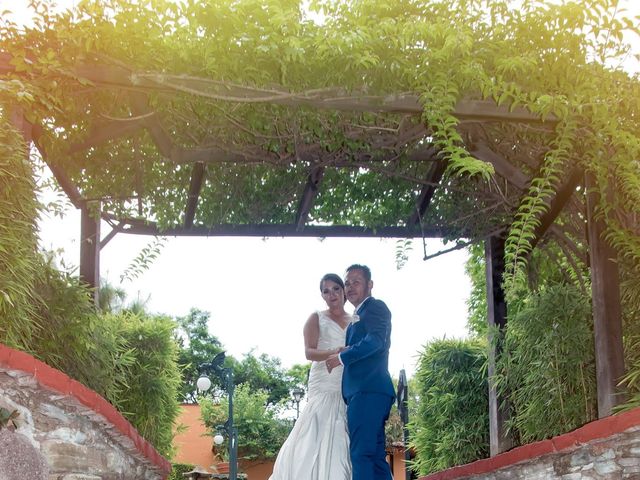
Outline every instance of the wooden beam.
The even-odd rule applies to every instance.
[[[421,221],[430,204],[438,184],[439,184],[446,169],[446,162],[441,160],[435,160],[431,166],[425,180],[428,182],[423,185],[420,193],[416,201],[416,208],[407,221],[407,225],[411,226],[422,223]],[[430,156],[431,158],[436,154],[436,150],[434,149]]]
[[[9,116],[9,120],[12,125],[20,132],[26,145],[27,158],[28,157],[31,143],[34,138],[34,131],[32,124],[25,119],[23,109],[16,106],[10,106]]]
[[[203,163],[198,162],[193,165],[188,196],[187,205],[185,211],[185,216],[184,225],[187,229],[193,226],[197,204],[203,182],[205,168]]]
[[[116,121],[111,121],[100,124],[93,127],[93,132],[82,142],[74,144],[69,148],[68,153],[73,154],[102,144],[109,140],[117,139],[136,132],[145,126],[145,117],[130,120]]]
[[[243,162],[249,160],[244,156],[239,154],[231,153],[219,148],[213,147],[188,149],[174,144],[171,138],[162,125],[157,115],[149,108],[147,96],[142,93],[131,93],[131,104],[133,113],[137,116],[141,117],[145,127],[149,132],[161,155],[170,160],[176,163],[204,163]]]
[[[162,126],[157,116],[152,114],[153,113],[148,104],[148,99],[145,94],[137,93],[131,93],[131,100],[132,112],[136,115],[144,118],[144,123],[159,151],[162,155],[169,159],[173,159],[175,148],[171,139]]]
[[[40,133],[34,137],[34,144],[40,153],[43,160],[47,165],[58,183],[74,206],[79,209],[82,207],[83,203],[82,195],[71,179],[69,177],[62,167],[52,162],[49,157],[44,146],[40,141]]]
[[[493,236],[485,240],[485,260],[489,334],[489,356],[488,361],[489,397],[490,456],[494,456],[510,449],[513,445],[513,440],[507,433],[505,424],[509,417],[508,413],[509,409],[503,399],[499,397],[495,385],[496,362],[501,352],[501,345],[498,339],[491,338],[496,329],[503,331],[506,327],[507,317],[507,306],[502,285],[502,280],[505,270],[504,254],[505,248],[505,234]]]
[[[99,249],[102,250],[116,235],[116,234],[121,232],[122,230],[122,223],[119,224],[115,226],[112,226],[112,230],[100,241]]]
[[[298,231],[302,230],[305,226],[307,219],[315,198],[319,189],[319,185],[324,175],[324,167],[314,167],[309,174],[301,198],[296,215],[295,224]]]
[[[594,323],[595,353],[597,383],[598,417],[602,418],[612,415],[614,407],[624,402],[625,399],[617,385],[625,372],[622,336],[622,320],[620,300],[620,285],[616,252],[605,239],[605,226],[603,221],[597,217],[596,210],[600,200],[596,179],[590,174],[585,174],[585,186],[587,190],[587,235],[588,239],[592,290],[592,300]]]
[[[209,226],[195,225],[189,229],[182,227],[159,229],[156,224],[132,219],[120,219],[123,223],[122,233],[145,235],[172,236],[239,236],[262,237],[314,237],[318,238],[333,237],[410,238],[440,238],[448,235],[448,230],[444,227],[430,226],[409,228],[402,226],[391,226],[375,229],[364,227],[344,225],[306,225],[304,229],[298,230],[296,224],[253,224],[243,225],[221,224]],[[114,221],[115,217],[107,215],[105,217]]]
[[[584,173],[580,167],[575,167],[566,180],[558,189],[550,204],[548,209],[540,219],[540,222],[535,230],[535,236],[531,242],[531,250],[533,250],[554,222],[569,200],[575,191],[578,185],[584,179]]]
[[[99,214],[100,202],[92,202],[90,203],[84,203],[81,209],[81,228],[80,251],[80,265],[79,269],[80,281],[92,289],[95,303],[98,304],[98,293],[100,282],[100,218],[95,216]]]
[[[424,109],[417,94],[390,94],[386,95],[346,94],[342,89],[329,89],[325,92],[290,92],[278,87],[267,89],[253,88],[202,78],[151,72],[147,73],[137,72],[120,66],[93,64],[80,64],[75,67],[74,74],[91,82],[96,85],[145,91],[157,91],[179,93],[186,93],[239,103],[268,103],[295,106],[305,105],[316,108],[346,111],[379,112],[421,114]],[[483,121],[501,121],[554,124],[557,120],[552,116],[543,121],[540,116],[520,107],[511,109],[509,105],[497,105],[493,100],[460,100],[452,113],[460,120]],[[14,72],[14,67],[10,64],[11,56],[5,53],[0,53],[0,74]]]
[[[528,186],[531,180],[524,173],[501,156],[492,151],[487,145],[479,144],[471,147],[469,153],[480,160],[490,163],[494,166],[495,172],[504,178],[520,190],[525,190]]]

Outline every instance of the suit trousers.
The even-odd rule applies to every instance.
[[[392,480],[390,468],[386,460],[385,439],[384,427],[394,400],[391,396],[379,393],[358,393],[347,399],[347,417],[350,441],[350,453],[352,465],[352,480]]]

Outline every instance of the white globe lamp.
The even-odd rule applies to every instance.
[[[210,388],[212,384],[211,380],[207,377],[203,376],[197,379],[197,387],[198,391],[203,392],[207,391]]]

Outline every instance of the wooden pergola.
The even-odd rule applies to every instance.
[[[458,102],[454,112],[465,148],[475,157],[491,164],[496,172],[491,182],[453,178],[445,173],[447,166],[420,117],[425,108],[416,94],[406,92],[375,97],[354,91],[290,92],[284,88],[263,89],[218,83],[202,78],[167,75],[161,72],[139,72],[120,64],[79,64],[73,73],[86,84],[85,97],[109,95],[119,102],[118,112],[129,112],[127,117],[99,116],[87,106],[87,117],[74,132],[61,135],[55,122],[29,123],[18,108],[11,115],[28,143],[33,143],[70,200],[82,213],[80,276],[91,288],[99,286],[100,250],[118,233],[176,236],[345,237],[455,238],[485,242],[489,324],[506,328],[507,306],[501,282],[504,272],[505,234],[521,198],[538,172],[546,146],[523,141],[528,131],[552,135],[555,122],[552,117],[544,120],[524,109],[499,106],[492,101],[471,98]],[[532,245],[540,247],[551,237],[568,253],[590,264],[596,352],[599,417],[609,416],[620,399],[616,384],[624,372],[619,279],[616,254],[603,238],[604,225],[595,217],[596,194],[589,188],[594,180],[577,167],[557,185],[546,212],[540,218]],[[252,152],[234,150],[232,144],[214,144],[197,137],[190,146],[183,141],[189,130],[188,120],[175,120],[167,106],[178,97],[184,102],[216,101],[228,104],[260,104],[293,112],[321,110],[352,120],[362,115],[391,117],[396,128],[376,124],[375,117],[368,126],[346,121],[343,132],[348,139],[376,147],[355,155],[323,149],[300,138],[292,153],[272,153],[259,146]],[[81,184],[83,175],[95,175],[95,151],[126,151],[132,143],[143,142],[154,151],[153,162],[178,166],[185,192],[176,199],[179,220],[164,225],[147,215],[143,189],[118,204],[118,191],[96,194]],[[216,167],[250,170],[258,165],[266,169],[295,168],[295,180],[281,188],[285,215],[247,217],[248,221],[213,221],[198,208],[216,181]],[[327,222],[316,209],[343,188],[333,175],[336,171],[352,173],[343,184],[350,188],[358,185],[358,175],[368,171],[408,186],[397,193],[393,201],[404,202],[406,215],[371,226],[355,218]],[[490,435],[492,456],[513,446],[505,432],[502,405],[492,385],[490,392]],[[0,53],[0,76],[15,74],[10,56]],[[129,158],[114,155],[103,159],[105,170],[113,161],[136,163],[134,154]],[[227,117],[225,126],[210,125],[211,132],[222,127],[230,132],[241,127]],[[571,238],[581,238],[588,246],[588,259],[576,244]],[[250,207],[261,212],[270,210],[257,199]],[[101,231],[101,219],[112,228],[104,236]],[[496,352],[491,353],[489,375],[493,373]],[[266,187],[258,181],[253,187],[257,193]],[[518,142],[509,142],[513,132],[519,132]],[[375,211],[377,203],[374,198],[366,208]],[[233,205],[233,191],[224,197]]]

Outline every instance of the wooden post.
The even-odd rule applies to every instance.
[[[513,446],[513,442],[506,432],[505,423],[508,418],[508,408],[501,408],[502,402],[496,391],[494,379],[496,359],[500,356],[501,347],[500,342],[493,342],[492,333],[496,327],[502,331],[506,328],[507,316],[507,307],[502,284],[503,275],[505,270],[504,254],[505,248],[505,235],[491,237],[485,241],[486,280],[487,290],[488,322],[490,328],[489,341],[490,346],[488,363],[489,391],[490,455],[494,456],[507,450]]]
[[[624,397],[617,385],[624,372],[624,355],[622,339],[622,326],[620,296],[620,287],[616,252],[604,238],[605,223],[595,217],[595,210],[599,202],[599,195],[596,185],[596,179],[590,174],[585,174],[585,183],[587,190],[587,224],[592,290],[592,303],[594,323],[595,355],[597,382],[598,418],[603,418],[611,415],[614,407],[624,401]]]
[[[100,267],[99,263],[100,253],[100,219],[95,217],[100,207],[99,201],[91,203],[84,203],[81,209],[81,232],[80,255],[80,278],[81,282],[86,284],[93,289],[93,294],[96,305],[98,304],[98,290],[100,283]]]
[[[14,107],[10,109],[9,117],[11,122],[16,129],[21,132],[27,147],[27,156],[29,155],[29,151],[31,143],[33,139],[33,128],[32,124],[27,121],[24,116],[23,111],[20,107]]]

